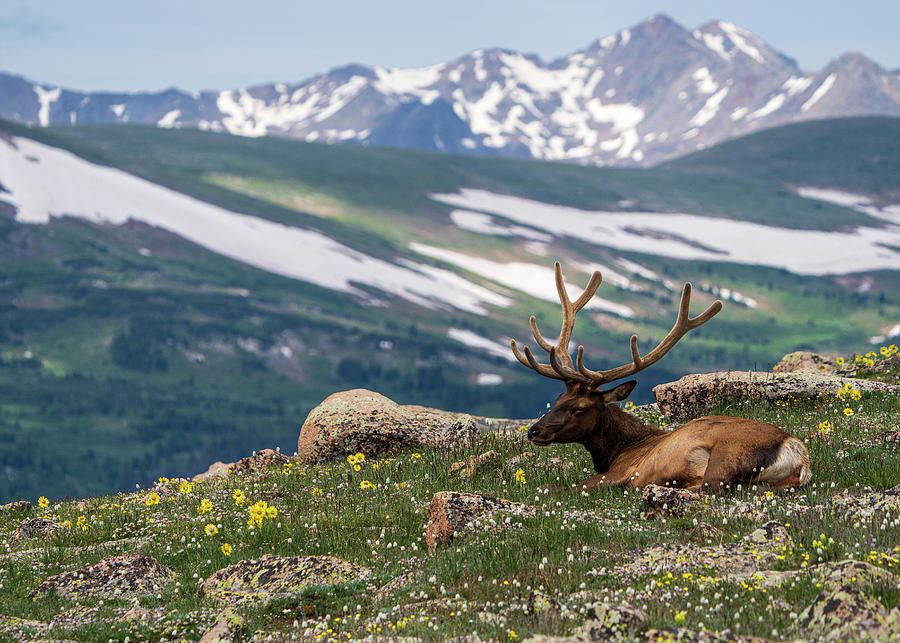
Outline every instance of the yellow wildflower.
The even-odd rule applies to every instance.
[[[195,484],[187,481],[182,481],[179,486],[179,492],[184,495],[187,495],[191,493]]]
[[[157,505],[160,501],[160,495],[156,492],[152,492],[146,496],[143,502],[148,506]]]
[[[202,515],[203,514],[213,511],[213,505],[211,501],[207,499],[203,499],[198,507],[198,513]]]
[[[842,367],[844,365],[845,361],[843,357],[837,357],[836,359],[836,363],[838,367]]]
[[[230,556],[232,553],[233,549],[231,545],[227,543],[224,543],[221,547],[221,549],[222,553],[226,556]]]
[[[157,482],[161,485],[165,485],[170,483],[170,479],[166,477],[159,477]]]
[[[526,484],[526,479],[525,474],[523,469],[518,469],[515,473],[515,477],[516,481],[522,484]]]
[[[360,482],[360,489],[363,490],[376,489],[376,485],[367,480],[364,480]]]
[[[310,492],[314,495],[321,496],[323,492],[321,488],[315,487]]]
[[[240,489],[233,491],[232,496],[234,501],[237,506],[242,506],[246,499],[244,492]]]
[[[845,416],[850,416],[854,415],[854,410],[848,407],[844,408],[843,412]]]
[[[44,496],[40,496],[38,500],[38,504],[40,508],[47,508],[49,505],[49,500]]]
[[[211,536],[217,534],[219,531],[215,524],[210,523],[205,526],[204,532],[205,530],[206,535]]]

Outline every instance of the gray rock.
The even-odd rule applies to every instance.
[[[873,381],[812,372],[777,373],[730,371],[687,375],[676,381],[658,385],[653,389],[660,411],[667,417],[680,419],[706,415],[716,402],[739,401],[749,399],[767,400],[771,402],[795,399],[813,399],[821,395],[834,395],[846,382],[863,392],[879,391],[900,394],[900,386]]]
[[[244,560],[219,570],[203,581],[200,587],[201,595],[228,602],[254,602],[265,603],[274,598],[293,595],[310,586],[346,583],[368,578],[371,570],[331,556],[295,556],[285,557],[267,554],[259,558]]]
[[[407,448],[411,448],[468,444],[478,429],[474,419],[469,415],[449,412],[417,406],[402,406],[382,395],[362,388],[333,394],[312,410],[303,425],[298,440],[298,459],[303,463],[320,462],[360,452],[369,455],[392,452]]]
[[[54,593],[58,596],[72,600],[88,597],[119,598],[145,595],[159,592],[174,576],[174,572],[161,564],[152,557],[135,553],[104,558],[97,563],[74,571],[51,576],[43,582],[30,594],[32,598]]]

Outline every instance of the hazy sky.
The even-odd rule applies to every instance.
[[[187,90],[229,88],[272,81],[296,82],[339,65],[355,62],[392,67],[418,67],[452,59],[475,49],[496,46],[540,55],[545,61],[584,47],[592,41],[663,11],[690,29],[714,19],[725,19],[753,32],[809,70],[817,70],[842,52],[859,51],[887,68],[900,69],[900,0],[728,0],[618,1],[537,0],[383,0],[379,2],[351,0],[306,1],[158,0],[149,1],[67,0],[0,0],[0,68],[45,83],[86,90],[154,90],[174,86]]]

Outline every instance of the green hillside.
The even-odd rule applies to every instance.
[[[94,225],[67,216],[45,225],[19,224],[0,193],[0,462],[0,499],[92,494],[145,485],[160,475],[196,474],[214,460],[233,460],[259,448],[278,446],[292,454],[300,425],[311,407],[333,391],[359,386],[375,389],[396,400],[494,416],[534,417],[557,395],[559,384],[447,337],[448,328],[467,329],[483,337],[529,339],[528,316],[534,312],[546,334],[553,335],[559,323],[558,305],[505,289],[516,301],[510,308],[492,308],[487,316],[429,309],[379,294],[388,306],[366,306],[360,299],[231,261],[155,227],[133,222],[122,226]],[[547,244],[547,256],[535,255],[520,239],[476,234],[451,225],[450,208],[428,195],[477,188],[582,208],[613,209],[626,200],[634,210],[680,211],[816,230],[880,224],[865,214],[793,196],[749,165],[729,176],[668,166],[651,170],[599,169],[560,164],[450,156],[389,149],[309,144],[280,139],[249,139],[204,132],[120,126],[33,129],[2,123],[0,131],[61,147],[93,162],[113,166],[231,210],[317,230],[369,256],[395,261],[406,258],[455,270],[470,281],[490,287],[490,280],[417,255],[408,246],[416,241],[501,261],[525,261],[547,266],[558,256],[574,284],[588,281],[573,265],[626,257],[678,284],[687,281],[725,286],[759,301],[756,309],[732,303],[709,324],[689,335],[661,364],[641,374],[634,401],[650,401],[650,387],[693,370],[766,368],[790,350],[865,348],[871,335],[900,320],[900,276],[894,271],[836,277],[801,277],[778,269],[673,259],[609,249],[562,237]],[[634,276],[639,292],[602,285],[602,296],[635,309],[635,319],[584,313],[575,332],[591,367],[608,367],[628,359],[627,337],[637,331],[644,351],[661,338],[673,321],[679,295],[656,281]],[[488,387],[475,382],[479,372],[501,375],[504,383]],[[695,313],[715,298],[698,287],[693,298]]]
[[[782,182],[794,185],[837,189],[868,195],[885,204],[900,202],[900,118],[884,117],[856,117],[802,122],[762,131],[658,165],[659,170],[726,180],[755,180],[769,184]]]

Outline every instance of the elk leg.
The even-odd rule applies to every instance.
[[[699,486],[699,491],[715,493],[721,491],[733,482],[738,481],[749,480],[754,475],[747,463],[752,459],[747,459],[747,454],[738,446],[716,444],[710,452],[707,466]],[[754,463],[756,458],[752,458]]]

